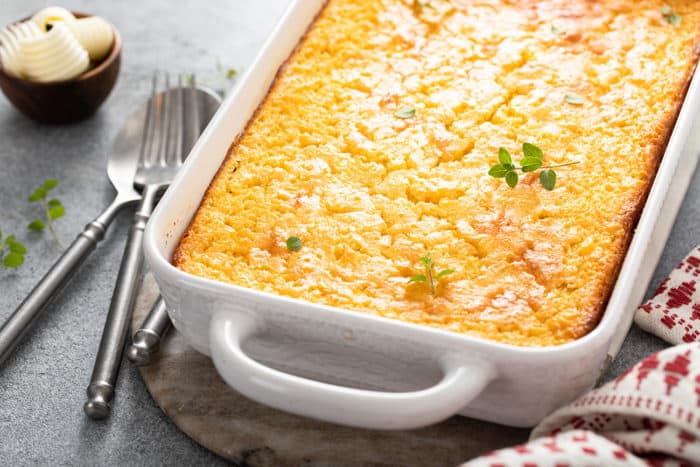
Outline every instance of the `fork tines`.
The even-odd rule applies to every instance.
[[[145,168],[156,166],[165,167],[175,165],[181,165],[184,159],[184,138],[185,134],[184,123],[185,117],[184,112],[185,107],[190,107],[191,112],[198,112],[194,90],[194,77],[189,78],[191,94],[190,105],[186,105],[184,93],[186,89],[183,85],[183,76],[178,73],[175,87],[171,88],[171,78],[167,72],[155,72],[152,79],[152,87],[143,134],[140,158]],[[187,121],[199,120],[196,115]],[[163,89],[159,91],[161,80]],[[193,134],[199,134],[200,128]],[[158,77],[162,75],[162,80]]]

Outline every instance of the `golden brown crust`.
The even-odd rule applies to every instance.
[[[610,280],[600,293],[601,300],[598,306],[600,312],[585,323],[583,336],[594,329],[602,317],[602,313],[606,307],[613,290],[637,225],[654,181],[654,177],[650,177],[645,186],[641,189],[636,202],[631,203],[631,208],[627,210],[622,222],[625,227],[625,235],[622,248],[615,262],[615,267],[610,274]],[[678,99],[673,110],[663,124],[664,134],[660,143],[655,145],[652,151],[653,157],[653,166],[649,172],[655,175],[665,152],[690,84],[697,69],[697,62],[700,57],[700,49],[694,47],[694,64],[685,81],[680,83],[678,91]]]
[[[172,259],[176,266],[188,272],[265,291],[521,345],[554,345],[586,335],[598,322],[614,284],[697,61],[696,42],[700,33],[700,4],[687,0],[673,1],[671,7],[684,18],[679,26],[664,21],[659,0],[597,2],[552,0],[538,2],[494,0],[483,2],[434,0],[430,9],[415,8],[409,0],[366,2],[331,0],[278,76],[267,97],[220,168]],[[559,170],[556,190],[547,193],[532,174],[523,175],[515,190],[485,174],[503,145],[519,160],[523,141],[534,142],[545,150],[545,162],[555,164],[575,160],[581,164]],[[455,269],[433,292],[424,284],[406,284],[409,278],[421,272],[420,257],[430,252],[438,269]],[[298,252],[287,251],[284,240],[291,235],[300,236],[305,246]],[[393,113],[409,104],[417,110],[414,118],[398,119]],[[584,105],[568,105],[562,98],[569,91],[584,96]]]
[[[248,131],[251,124],[257,117],[268,96],[277,85],[279,76],[285,71],[289,62],[296,54],[298,50],[304,42],[309,30],[318,18],[321,12],[319,12],[290,55],[283,63],[277,71],[268,91],[264,99],[262,99],[255,111],[254,111],[242,132],[234,136],[221,165],[215,174],[210,185],[205,192],[202,198],[204,200],[210,196],[211,184],[219,178],[224,167],[230,163],[230,159],[233,158],[239,141]],[[180,251],[180,246],[178,245],[171,258],[171,263],[176,266],[180,265],[184,259]],[[196,217],[193,217],[190,222],[183,235],[183,239],[188,236],[192,225]],[[330,0],[325,0],[325,5]]]

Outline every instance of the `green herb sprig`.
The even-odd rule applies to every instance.
[[[430,254],[429,253],[419,259],[420,263],[423,265],[425,273],[416,275],[407,280],[409,284],[414,283],[428,283],[432,294],[435,295],[438,282],[445,277],[455,272],[453,269],[445,269],[435,274],[435,266]]]
[[[195,83],[195,74],[188,72],[182,73],[183,83],[186,86],[191,86],[195,84],[203,84],[211,88],[228,86],[237,79],[240,73],[236,68],[225,68],[218,59],[216,62],[216,72],[210,72],[197,75],[197,83]],[[221,82],[225,80],[227,82]]]
[[[488,174],[495,178],[504,178],[509,187],[514,188],[518,183],[519,179],[518,170],[524,173],[533,172],[539,169],[544,169],[539,175],[539,180],[541,184],[546,190],[550,191],[554,189],[557,177],[553,169],[577,164],[580,162],[571,162],[555,165],[543,166],[543,151],[538,147],[530,143],[524,143],[522,147],[524,157],[520,162],[520,166],[514,165],[511,155],[507,149],[503,147],[499,148],[499,152],[498,157],[499,163],[491,167]]]
[[[25,255],[27,251],[24,245],[18,241],[13,234],[3,238],[2,232],[0,230],[0,256],[2,259],[2,263],[4,267],[12,269],[16,268],[24,263]]]
[[[235,79],[238,75],[239,73],[237,69],[233,68],[226,68],[225,70],[221,62],[217,58],[216,64],[216,68],[217,72],[224,75],[227,80],[231,80]]]
[[[48,200],[48,193],[58,185],[58,181],[54,179],[48,179],[27,198],[31,203],[39,202],[43,205],[46,221],[38,219],[29,223],[28,228],[35,231],[42,231],[48,228],[59,247],[64,248],[57,235],[54,226],[54,220],[61,218],[65,215],[65,209],[60,200],[55,198]]]
[[[676,26],[681,24],[682,20],[682,16],[676,13],[671,6],[667,5],[661,8],[661,13],[663,17],[668,23]]]

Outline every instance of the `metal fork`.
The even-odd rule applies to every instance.
[[[109,415],[120,365],[143,263],[142,246],[145,225],[155,205],[157,198],[168,185],[183,162],[184,106],[184,93],[182,85],[182,77],[178,76],[176,88],[170,89],[170,77],[165,73],[165,92],[158,93],[158,73],[153,76],[151,97],[144,126],[139,163],[134,183],[142,192],[142,200],[135,214],[111,302],[90,383],[87,389],[87,401],[84,406],[85,413],[92,418],[101,419]],[[188,115],[188,123],[200,126],[198,115]],[[189,88],[193,101],[197,97],[193,78]]]

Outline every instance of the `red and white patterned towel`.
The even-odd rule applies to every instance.
[[[550,467],[617,466],[687,466],[700,465],[700,246],[690,253],[661,285],[654,297],[637,310],[635,320],[640,327],[676,345],[649,357],[630,368],[615,380],[590,392],[569,405],[558,410],[546,418],[533,430],[530,442],[524,445],[499,450],[464,464],[470,467],[546,466]]]
[[[654,297],[638,309],[635,315],[635,323],[643,329],[660,337],[668,342],[675,344],[694,342],[700,341],[700,246],[691,252],[661,284],[656,292]]]

